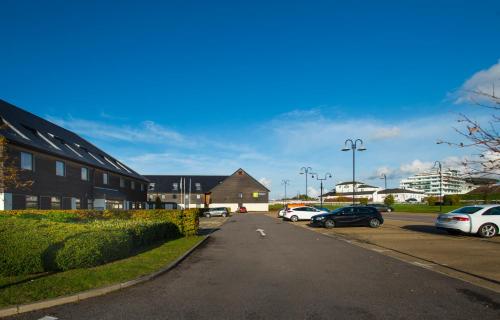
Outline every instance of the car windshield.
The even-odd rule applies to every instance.
[[[453,211],[451,213],[471,214],[472,214],[484,208],[481,207],[479,207],[473,206],[475,207],[470,206],[468,207],[463,207]]]
[[[329,211],[331,212],[329,213],[337,214],[341,212],[343,208],[338,208],[334,210]]]

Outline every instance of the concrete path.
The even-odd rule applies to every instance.
[[[500,319],[500,295],[495,293],[391,258],[263,215],[246,214],[233,216],[215,233],[207,244],[184,261],[174,270],[150,282],[104,296],[16,317],[16,319],[39,319],[47,315],[61,319],[312,319]]]

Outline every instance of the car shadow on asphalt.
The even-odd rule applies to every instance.
[[[438,235],[450,235],[450,234],[443,230],[437,229],[436,227],[428,225],[406,225],[401,227],[403,229],[418,232],[429,234]]]

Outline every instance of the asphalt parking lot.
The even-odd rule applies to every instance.
[[[498,292],[500,291],[500,236],[490,239],[483,239],[469,235],[451,235],[434,227],[434,220],[437,214],[383,213],[385,222],[379,229],[373,229],[366,227],[343,227],[331,229],[309,227],[308,221],[301,221],[294,224],[329,236],[340,238],[386,255],[432,270],[452,276]],[[276,218],[277,214],[275,212],[267,214]]]

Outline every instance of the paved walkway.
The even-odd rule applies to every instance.
[[[104,296],[80,302],[18,316],[19,319],[39,319],[46,315],[64,319],[314,319],[500,319],[500,295],[474,286],[391,258],[263,215],[245,214],[232,217],[214,233],[209,242],[183,262],[174,270],[150,282]]]

